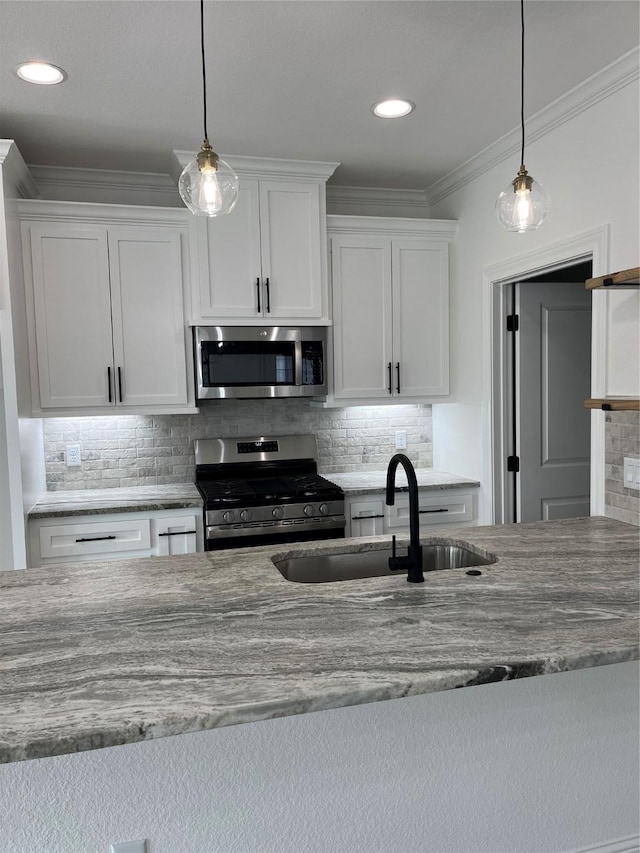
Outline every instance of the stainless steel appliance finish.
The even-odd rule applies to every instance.
[[[275,566],[287,580],[300,583],[321,583],[377,577],[406,575],[406,569],[394,570],[389,567],[389,560],[392,555],[391,550],[384,550],[309,556],[275,562]],[[422,546],[422,568],[424,572],[452,569],[465,569],[495,563],[497,558],[485,556],[462,546],[454,545],[435,544]]]
[[[298,436],[271,436],[203,439],[194,441],[196,462],[196,483],[204,499],[205,545],[207,550],[252,545],[343,537],[345,525],[343,492],[339,487],[317,474],[317,443],[314,435]]]
[[[327,392],[326,379],[326,349],[327,331],[325,327],[247,327],[202,326],[194,328],[194,352],[196,372],[197,400],[233,398],[265,398],[315,396],[325,396]]]

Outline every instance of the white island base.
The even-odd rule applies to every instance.
[[[251,723],[110,748],[0,766],[0,850],[14,853],[107,851],[112,842],[148,838],[150,853],[387,853],[551,853],[572,851],[629,852],[639,849],[639,691],[637,662],[629,662]]]

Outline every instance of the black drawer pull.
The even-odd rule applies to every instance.
[[[360,515],[362,516],[352,517],[351,519],[352,521],[356,521],[372,519],[377,519],[384,518],[384,515]]]
[[[75,539],[76,543],[109,540],[115,540],[117,537],[114,535],[106,535],[108,536],[91,537],[79,538]]]
[[[419,514],[435,513],[448,512],[448,508],[439,508],[437,509],[429,509],[419,510]]]
[[[161,536],[165,536],[184,535],[196,534],[196,530],[191,530],[187,531],[178,531],[166,532],[162,532],[157,535]]]

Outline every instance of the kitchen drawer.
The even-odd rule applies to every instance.
[[[419,495],[419,521],[421,527],[444,524],[463,524],[472,522],[475,517],[474,494],[466,492],[455,492],[449,491],[445,494],[432,493]],[[385,506],[385,532],[395,532],[399,529],[408,530],[410,521],[409,512],[409,497],[396,495],[395,504],[391,506]]]
[[[102,522],[94,521],[69,524],[45,524],[39,527],[39,541],[40,559],[58,561],[68,558],[89,557],[100,558],[115,553],[136,557],[136,552],[141,551],[150,552],[150,522],[148,518],[134,517],[115,521],[111,520]]]

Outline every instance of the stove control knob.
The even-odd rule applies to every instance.
[[[234,515],[235,515],[233,511],[225,511],[223,514],[223,520],[225,523],[229,523],[233,521],[234,519]]]
[[[284,515],[284,508],[280,506],[277,506],[273,508],[272,512],[272,516],[276,519],[282,519]]]
[[[243,522],[247,522],[251,520],[251,512],[248,510],[242,510],[240,513],[240,518]]]
[[[319,511],[321,515],[328,515],[329,511],[329,507],[327,503],[322,503],[319,507]]]
[[[313,516],[315,511],[313,505],[309,504],[304,507],[303,512],[305,516],[309,517]]]

